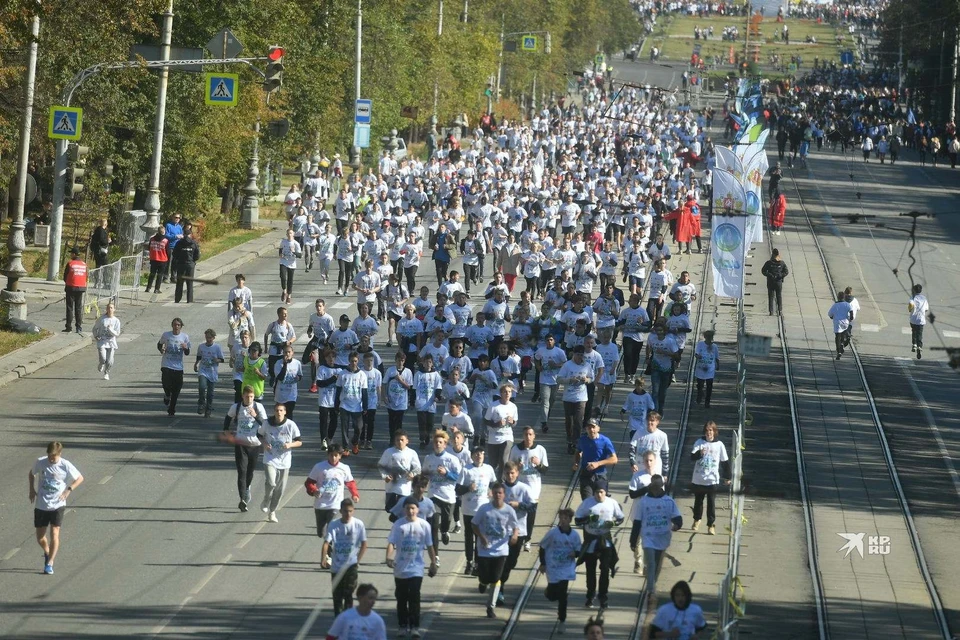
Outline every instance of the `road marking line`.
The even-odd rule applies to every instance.
[[[17,547],[18,548],[14,548],[5,554],[0,561],[5,561],[9,560],[19,552],[21,548]]]
[[[297,309],[303,309],[308,307],[308,303],[306,302],[299,302],[295,303],[291,303],[290,308]]]
[[[900,362],[900,366],[915,396],[919,401],[921,409],[932,432],[936,441],[938,450],[942,458],[953,483],[957,495],[960,496],[960,476],[954,467],[953,462],[942,438],[939,430],[936,424],[933,414],[920,390],[919,386],[907,368]]]
[[[904,335],[911,335],[912,331],[910,327],[901,327],[901,333]]]
[[[174,301],[169,301],[165,303],[161,306],[168,307],[174,307],[179,305]]]
[[[216,302],[212,302],[205,305],[204,304],[205,308],[216,308],[222,306],[222,303]]]
[[[880,332],[880,326],[875,324],[870,324],[864,323],[860,325],[861,330],[865,332]]]
[[[187,596],[177,607],[173,612],[161,621],[161,623],[152,630],[150,637],[154,637],[160,634],[172,621],[192,598],[192,596]]]
[[[267,302],[260,301],[258,302],[254,302],[252,306],[255,308],[263,308],[268,306],[270,304]]]
[[[331,308],[336,309],[345,309],[349,308],[354,305],[350,304],[352,303],[344,302],[339,302],[332,305],[331,304]]]
[[[139,338],[140,338],[142,334],[136,333],[129,334],[123,334],[117,338],[117,343],[129,343],[133,342]]]
[[[104,485],[112,479],[114,477],[111,475],[107,475],[98,482],[99,485]]]
[[[232,558],[232,554],[228,554],[221,563],[211,568],[206,577],[191,590],[190,595],[194,596],[198,594]]]
[[[944,330],[943,335],[944,337],[949,338],[955,339],[960,338],[960,331]]]

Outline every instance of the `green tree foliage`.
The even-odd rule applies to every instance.
[[[240,74],[240,103],[235,109],[204,105],[202,74],[170,72],[161,178],[162,208],[195,216],[215,209],[219,189],[228,184],[244,185],[255,120],[289,119],[292,128],[283,140],[261,137],[261,160],[288,165],[318,149],[345,154],[352,141],[357,0],[319,0],[309,3],[291,0],[247,0],[225,3],[174,0],[173,46],[202,47],[225,25],[246,45],[242,57],[264,56],[270,44],[286,48],[284,85],[266,104],[259,75],[247,67],[207,68]],[[392,129],[427,128],[433,111],[436,83],[440,126],[465,112],[472,121],[486,108],[485,88],[497,69],[501,46],[500,31],[550,31],[553,53],[532,53],[504,53],[504,97],[529,93],[536,72],[539,93],[564,92],[569,74],[582,69],[598,49],[617,51],[639,38],[640,26],[627,0],[471,0],[465,22],[461,22],[462,0],[444,2],[443,33],[437,37],[440,0],[363,0],[362,97],[373,99],[373,145]],[[61,94],[74,74],[96,63],[125,61],[133,44],[159,44],[165,0],[46,0],[38,5],[30,0],[7,0],[0,8],[0,189],[15,171],[15,155],[22,112],[22,88],[31,15],[39,5],[41,27],[31,157],[45,182],[43,192],[49,194],[54,145],[46,136],[48,107],[62,103]],[[108,157],[115,163],[117,182],[145,190],[152,151],[158,72],[139,69],[108,71],[85,80],[71,103],[84,109],[83,143],[91,147],[89,178],[99,184],[98,173]],[[416,122],[400,116],[403,106],[420,108]],[[89,189],[84,197],[97,204],[104,199]]]

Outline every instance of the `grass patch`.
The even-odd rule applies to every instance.
[[[272,230],[268,227],[257,227],[252,229],[232,229],[212,239],[204,240],[201,245],[201,259],[207,259],[217,255],[227,250],[260,237]]]
[[[38,342],[51,336],[51,331],[43,330],[39,333],[21,333],[4,329],[0,329],[0,356],[3,356],[25,347],[33,343]]]
[[[701,18],[686,16],[671,16],[661,31],[655,31],[652,45],[661,48],[663,60],[680,61],[689,61],[695,44],[701,44],[701,57],[711,64],[714,55],[722,56],[724,68],[732,68],[728,60],[731,45],[735,53],[742,53],[744,45],[743,36],[747,29],[745,17],[718,17]],[[763,43],[760,50],[760,64],[766,70],[771,70],[770,56],[775,53],[788,62],[791,56],[801,55],[803,59],[801,70],[812,68],[815,56],[822,62],[839,61],[840,52],[852,45],[851,35],[844,30],[825,23],[819,24],[814,20],[787,19],[790,35],[790,45],[774,41],[774,33],[780,31],[783,25],[770,18],[763,21],[760,28]],[[741,38],[735,43],[721,40],[723,29],[728,26],[738,26]],[[705,29],[713,25],[714,37],[708,40],[695,40],[693,36],[695,26]],[[816,44],[808,44],[804,42],[808,34],[816,38]],[[843,35],[845,45],[837,45],[836,35]],[[644,53],[649,54],[649,44]]]

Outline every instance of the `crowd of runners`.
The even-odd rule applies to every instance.
[[[255,295],[280,301],[268,322],[254,317],[253,293],[241,274],[225,298],[223,323],[194,342],[178,316],[158,340],[164,408],[171,417],[182,407],[186,367],[196,372],[197,415],[224,415],[220,440],[234,447],[239,511],[260,510],[268,521],[277,523],[296,448],[307,444],[325,452],[303,483],[314,500],[316,532],[323,542],[323,567],[331,570],[336,619],[328,638],[386,637],[382,619],[372,611],[378,589],[360,582],[360,562],[368,552],[364,523],[353,513],[361,495],[348,461],[370,455],[384,481],[383,505],[393,523],[383,554],[395,577],[399,637],[421,637],[420,595],[423,578],[439,571],[441,547],[463,534],[466,573],[477,578],[487,616],[495,618],[521,553],[537,549],[561,633],[565,629],[570,588],[582,563],[586,569],[585,607],[603,610],[619,563],[612,533],[627,525],[635,570],[654,594],[659,563],[682,519],[666,485],[671,446],[658,425],[667,407],[666,392],[685,353],[696,360],[696,402],[710,406],[719,353],[711,332],[691,336],[690,308],[699,293],[685,270],[673,276],[676,253],[700,252],[700,151],[705,144],[704,115],[672,109],[658,91],[626,90],[615,103],[590,88],[583,105],[553,105],[522,127],[505,122],[492,135],[478,131],[423,162],[384,155],[375,172],[343,178],[320,171],[288,195],[289,230],[279,249],[278,288]],[[42,475],[36,526],[51,574],[57,541],[46,542],[48,524],[60,529],[65,495],[83,479],[53,444],[30,476]],[[726,451],[711,420],[693,449],[694,531],[700,528],[705,505],[707,533],[715,534],[715,493],[727,476]],[[545,472],[569,464],[550,459],[542,442],[562,438],[579,474],[580,504],[557,514],[559,526],[542,531],[555,514],[538,514]],[[609,471],[618,461],[615,444],[600,429],[604,418],[629,421],[631,478],[614,492],[634,500],[628,514],[610,494]],[[653,627],[669,633],[680,618],[686,638],[707,626],[687,584],[676,584]],[[331,316],[329,298],[316,298],[311,316],[292,317],[292,299],[337,278],[335,299],[348,297],[357,311]],[[110,374],[121,325],[111,306],[94,328],[104,378]],[[517,402],[532,402],[537,418],[522,426]],[[151,241],[163,245],[168,234],[190,236],[164,227]],[[234,389],[223,402],[223,368]],[[258,464],[263,470],[262,494],[253,486]],[[602,629],[591,620],[587,637],[602,637]],[[624,402],[612,398],[617,384],[627,391]],[[166,275],[162,265],[154,265],[156,283]],[[423,262],[435,263],[425,278],[419,268]]]

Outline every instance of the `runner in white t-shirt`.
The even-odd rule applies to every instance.
[[[358,603],[356,607],[344,611],[337,617],[327,633],[328,640],[387,640],[386,627],[382,617],[373,610],[378,594],[377,588],[371,584],[360,584],[356,592]]]
[[[57,441],[52,441],[47,446],[45,455],[36,460],[29,474],[29,498],[34,504],[34,523],[38,542],[44,553],[44,573],[50,575],[54,573],[53,565],[60,546],[59,534],[66,508],[66,500],[83,481],[83,476],[75,466],[61,456],[63,445]],[[50,531],[49,540],[47,535],[48,527]]]

